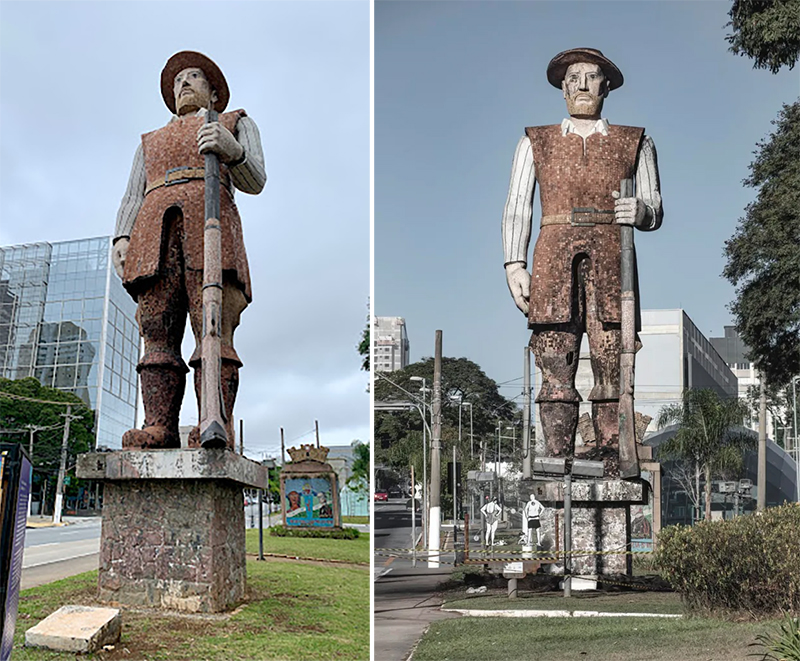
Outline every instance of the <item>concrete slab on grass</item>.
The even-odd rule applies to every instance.
[[[119,609],[91,607],[75,605],[68,605],[60,608],[26,632],[26,645],[60,651],[78,653],[87,653],[96,651],[106,645],[113,645],[119,641],[121,632],[121,618]]]

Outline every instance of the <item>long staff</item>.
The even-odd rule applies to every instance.
[[[205,156],[205,214],[204,243],[204,265],[202,299],[203,309],[201,396],[200,419],[200,441],[203,448],[222,448],[228,445],[224,405],[222,400],[221,379],[221,340],[220,336],[222,307],[222,268],[220,210],[220,177],[218,156],[209,151]],[[209,105],[206,117],[206,125],[217,120],[217,112]]]
[[[620,366],[619,423],[619,452],[620,476],[624,479],[637,479],[640,475],[635,436],[634,391],[635,337],[636,331],[636,306],[634,284],[634,250],[633,227],[629,225],[621,225],[621,343]],[[620,185],[620,198],[633,197],[633,183],[631,179],[622,179]]]

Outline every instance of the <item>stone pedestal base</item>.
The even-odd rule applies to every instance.
[[[108,603],[196,612],[216,612],[229,609],[244,598],[246,573],[245,558],[243,487],[265,488],[267,480],[265,467],[225,450],[192,449],[90,453],[79,458],[78,476],[105,481],[99,576],[99,599]]]
[[[578,555],[572,555],[572,574],[590,576],[621,574],[632,574],[632,556],[628,554],[613,554],[614,551],[630,551],[631,531],[630,506],[646,502],[647,493],[645,484],[609,479],[592,480],[572,480],[572,551]],[[564,482],[552,480],[532,480],[529,486],[546,508],[541,517],[541,522],[546,536],[546,548],[563,551],[564,529]],[[553,569],[563,574],[563,563],[558,563]],[[593,553],[584,555],[579,554],[586,551]]]

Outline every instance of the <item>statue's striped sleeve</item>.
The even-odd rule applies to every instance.
[[[507,199],[502,220],[502,230],[504,253],[504,263],[521,262],[527,266],[527,254],[531,234],[533,198],[535,187],[535,171],[533,159],[533,151],[528,137],[523,135],[517,146],[512,165],[511,177]]]

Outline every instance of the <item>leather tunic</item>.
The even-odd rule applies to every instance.
[[[644,132],[644,128],[609,125],[607,137],[597,131],[584,140],[574,132],[563,136],[560,125],[525,128],[531,144],[543,216],[570,214],[577,207],[613,212],[615,200],[610,193],[619,190],[621,179],[634,177],[639,148]],[[566,223],[542,226],[534,249],[528,326],[571,322],[576,307],[573,303],[577,265],[584,258],[589,258],[596,289],[596,313],[601,322],[620,323],[621,250],[619,225],[613,223],[613,215],[608,214],[609,223],[590,226],[574,226]]]
[[[147,193],[132,230],[125,264],[123,284],[133,296],[164,268],[165,228],[164,218],[166,211],[172,207],[179,207],[183,215],[183,257],[186,268],[202,271],[204,262],[205,184],[204,179],[192,179],[187,181],[159,187]],[[182,117],[160,129],[143,135],[142,140],[147,184],[163,180],[168,170],[181,167],[203,168],[205,157],[197,149],[197,133],[205,120],[204,116]],[[223,273],[234,281],[244,293],[248,302],[252,301],[251,284],[239,213],[233,198],[232,187],[227,166],[220,162],[220,211]],[[218,121],[233,134],[239,118],[246,115],[244,109],[221,114]]]

